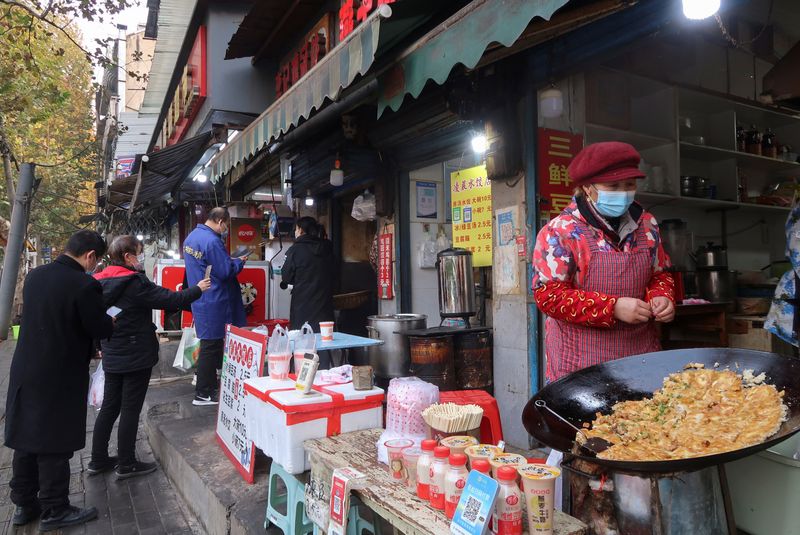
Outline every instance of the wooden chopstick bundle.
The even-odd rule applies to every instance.
[[[427,408],[422,412],[422,416],[425,421],[431,428],[447,433],[454,433],[470,431],[479,427],[483,416],[483,409],[475,404],[465,405],[459,405],[452,403],[445,403],[443,404],[434,404]]]

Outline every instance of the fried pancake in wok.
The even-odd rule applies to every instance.
[[[689,365],[692,369],[670,375],[664,380],[663,387],[648,399],[621,402],[614,405],[609,415],[598,414],[595,420],[585,432],[587,437],[601,437],[614,445],[598,454],[598,458],[631,461],[655,461],[697,457],[736,450],[760,443],[778,431],[782,422],[786,419],[787,409],[783,402],[783,392],[768,384],[761,384],[757,381],[744,382],[741,376],[730,370],[708,370]]]

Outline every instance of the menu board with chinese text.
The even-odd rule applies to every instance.
[[[485,164],[451,173],[450,178],[453,242],[453,247],[470,250],[473,254],[473,267],[479,267],[492,266],[492,204],[491,181],[488,179]]]

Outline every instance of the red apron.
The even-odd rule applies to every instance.
[[[610,328],[602,328],[585,326],[548,317],[545,326],[545,352],[547,360],[546,378],[551,382],[582,368],[620,358],[660,350],[655,326],[652,321],[633,325],[618,321]],[[614,249],[605,251],[599,249],[593,235],[595,231],[582,221],[578,221],[578,229],[589,242],[590,260],[582,284],[575,283],[576,288],[604,293],[613,296],[645,299],[647,286],[653,274],[652,257],[642,225],[637,228],[634,234],[630,252],[622,252]]]

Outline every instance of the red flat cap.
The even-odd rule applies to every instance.
[[[640,155],[634,147],[629,144],[620,142],[601,142],[586,146],[577,154],[568,167],[569,176],[575,186],[597,183],[605,183],[631,179],[638,179],[646,176],[638,167],[641,160]]]

